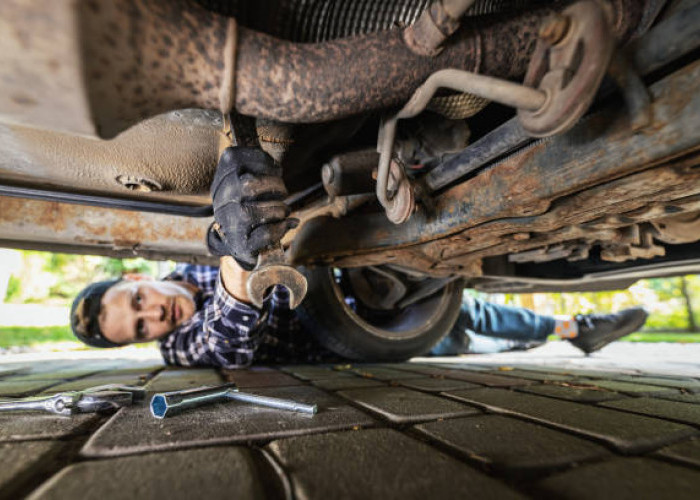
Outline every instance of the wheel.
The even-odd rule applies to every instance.
[[[312,269],[302,269],[308,280],[308,291],[305,299],[298,309],[299,317],[303,325],[328,349],[346,358],[365,361],[398,361],[426,353],[449,332],[456,321],[460,310],[463,286],[462,280],[438,280],[402,273],[383,267],[370,267],[344,270],[321,267]]]

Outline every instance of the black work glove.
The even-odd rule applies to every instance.
[[[284,202],[287,192],[282,179],[282,170],[269,155],[257,148],[239,147],[228,147],[221,155],[211,188],[215,222],[210,228],[207,237],[207,243],[211,253],[219,256],[230,255],[246,270],[252,270],[256,265],[257,257],[261,250],[279,243],[284,234],[299,222],[295,219],[287,219],[290,210]]]

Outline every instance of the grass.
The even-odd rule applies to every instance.
[[[70,326],[64,326],[38,327],[24,327],[20,326],[12,327],[0,327],[0,348],[7,348],[15,346],[27,346],[39,343],[58,342],[77,341],[71,331]]]
[[[700,343],[700,334],[687,333],[661,332],[635,332],[620,340],[632,342],[662,342],[685,343]]]
[[[619,339],[619,341],[630,342],[635,342],[656,343],[660,342],[679,343],[700,343],[700,334],[696,333],[656,332],[636,332]],[[547,340],[559,340],[558,337],[552,335]]]
[[[30,346],[36,344],[62,342],[77,342],[69,327],[65,326],[39,327],[0,327],[0,348],[7,348],[15,346]],[[700,343],[700,334],[665,332],[636,332],[619,340],[631,342],[660,342],[683,343]],[[152,343],[147,344],[139,344],[139,347],[150,347]],[[557,336],[550,336],[548,340],[558,340]]]
[[[9,327],[4,326],[0,328],[0,349],[4,348],[32,346],[39,344],[44,344],[70,342],[74,342],[77,349],[96,349],[81,343],[73,334],[69,326],[32,327],[13,326]],[[155,346],[155,342],[133,344],[137,347],[144,348],[149,348]]]

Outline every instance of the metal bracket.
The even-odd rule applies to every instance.
[[[614,41],[604,7],[594,1],[586,0],[574,4],[546,21],[540,32],[540,36],[524,80],[524,85],[537,88],[548,96],[543,106],[535,110],[518,108],[518,117],[525,131],[533,137],[545,137],[566,131],[576,123],[589,107],[605,75],[613,53]]]
[[[392,158],[398,120],[415,117],[424,110],[433,96],[440,87],[471,94],[514,107],[518,110],[518,117],[525,131],[533,137],[543,137],[563,132],[573,126],[589,107],[607,70],[613,52],[614,42],[604,8],[592,0],[584,0],[573,5],[546,21],[540,32],[540,38],[526,75],[524,85],[465,71],[450,69],[435,72],[419,87],[405,106],[396,114],[384,120],[380,127],[377,150],[380,154],[377,176],[376,193],[390,220],[397,224],[407,221],[413,212],[415,200],[408,204],[389,190],[390,177],[403,188],[401,192],[414,193],[411,184],[402,169],[394,169]]]

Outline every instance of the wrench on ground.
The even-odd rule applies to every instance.
[[[122,407],[130,405],[134,402],[145,399],[145,390],[140,387],[134,387],[115,384],[107,385],[94,387],[80,391],[68,391],[47,396],[42,396],[0,401],[0,412],[11,411],[36,411],[47,412],[65,416],[81,413],[92,413],[110,411],[114,411]]]

